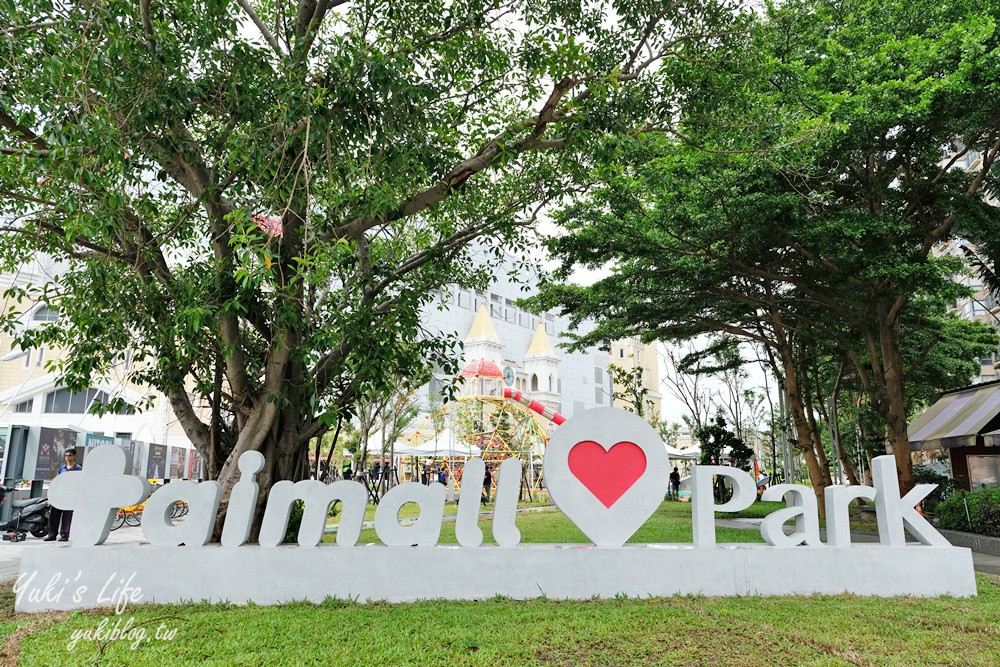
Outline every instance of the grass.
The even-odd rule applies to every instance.
[[[972,599],[860,598],[846,595],[748,599],[686,597],[640,600],[621,599],[566,602],[542,599],[523,602],[500,598],[474,602],[429,601],[411,604],[360,604],[331,600],[321,605],[295,604],[273,607],[213,605],[142,606],[128,609],[121,618],[106,610],[66,614],[14,615],[10,589],[0,595],[0,637],[3,641],[1,664],[46,665],[449,665],[712,665],[716,667],[756,664],[801,665],[996,665],[1000,649],[1000,578],[978,576],[979,597]],[[634,541],[683,542],[691,540],[689,503],[664,503],[638,533]],[[522,514],[517,520],[525,542],[581,542],[585,538],[557,511]],[[71,651],[66,649],[75,632],[133,617],[133,628],[145,628],[150,637],[134,650],[124,642],[79,641]],[[761,541],[757,530],[719,529],[718,541]],[[172,642],[152,638],[159,624],[178,632]],[[446,522],[442,542],[455,539],[453,525]]]
[[[415,503],[406,503],[399,509],[398,518],[411,518],[416,517],[419,513],[419,506]],[[537,508],[550,507],[551,505],[547,498],[543,499],[540,498],[532,501],[519,501],[518,508]],[[449,517],[456,516],[458,504],[454,502],[446,503],[444,510],[444,516]],[[370,521],[374,520],[376,507],[370,503],[366,507],[364,521]],[[327,524],[329,526],[339,525],[340,515],[343,505],[338,503],[338,511],[336,515],[328,519]],[[490,504],[482,508],[492,510],[493,505]]]
[[[628,542],[635,543],[691,543],[692,537],[689,503],[664,502]],[[516,521],[522,532],[522,543],[585,543],[590,542],[579,529],[561,512],[553,510],[520,515]],[[763,542],[758,531],[719,527],[717,531],[717,541],[721,543]],[[439,544],[457,544],[454,522],[445,521],[442,526]],[[483,531],[485,543],[494,543],[490,519],[480,519],[479,525]],[[361,534],[358,544],[379,543],[374,529],[366,529]],[[416,511],[409,511],[408,504],[401,508],[400,517],[416,516]],[[335,542],[336,536],[328,533],[323,539],[327,542]],[[529,507],[533,505],[523,504],[520,506]]]

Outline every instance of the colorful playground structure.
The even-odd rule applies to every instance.
[[[421,419],[416,428],[394,447],[393,454],[403,457],[402,481],[426,481],[426,464],[421,465],[421,460],[432,459],[438,462],[437,469],[444,468],[455,489],[460,488],[464,463],[468,458],[480,456],[493,471],[504,459],[516,457],[525,463],[522,491],[530,498],[545,489],[541,473],[541,462],[553,427],[563,423],[565,418],[549,406],[505,385],[503,373],[496,365],[484,358],[467,364],[458,376],[460,381],[457,399]]]

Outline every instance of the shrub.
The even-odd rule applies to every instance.
[[[991,488],[970,493],[962,491],[953,494],[937,506],[940,528],[971,532],[991,536],[1000,537],[1000,488]]]
[[[981,534],[996,537],[1000,537],[1000,494],[995,494],[988,496],[980,503],[979,531]]]
[[[936,514],[938,505],[952,494],[954,490],[954,481],[946,475],[941,473],[932,466],[922,464],[913,466],[914,479],[917,484],[927,483],[936,484],[937,488],[922,501],[922,510]]]

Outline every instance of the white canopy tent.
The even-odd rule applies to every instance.
[[[683,451],[665,444],[664,445],[670,459],[685,460],[691,460],[695,461],[700,459],[701,453],[700,447],[696,445],[688,448]]]
[[[442,458],[459,457],[472,457],[481,455],[481,449],[474,445],[470,445],[455,438],[451,429],[445,428],[434,437],[417,446],[409,446],[398,442],[394,448],[394,454],[401,456],[434,457]]]

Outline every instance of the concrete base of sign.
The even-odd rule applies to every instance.
[[[26,549],[16,590],[15,610],[26,612],[193,601],[270,604],[301,600],[319,602],[329,597],[354,600],[403,602],[427,599],[482,599],[499,595],[514,598],[588,599],[594,597],[660,597],[676,595],[744,596],[853,593],[874,596],[975,596],[976,589],[971,550],[960,547],[859,545],[845,547],[781,548],[764,545],[723,545],[705,550],[682,544],[629,546],[611,549],[582,545],[522,545],[514,547],[389,547],[381,545],[345,547],[180,547],[132,546],[62,547]]]

